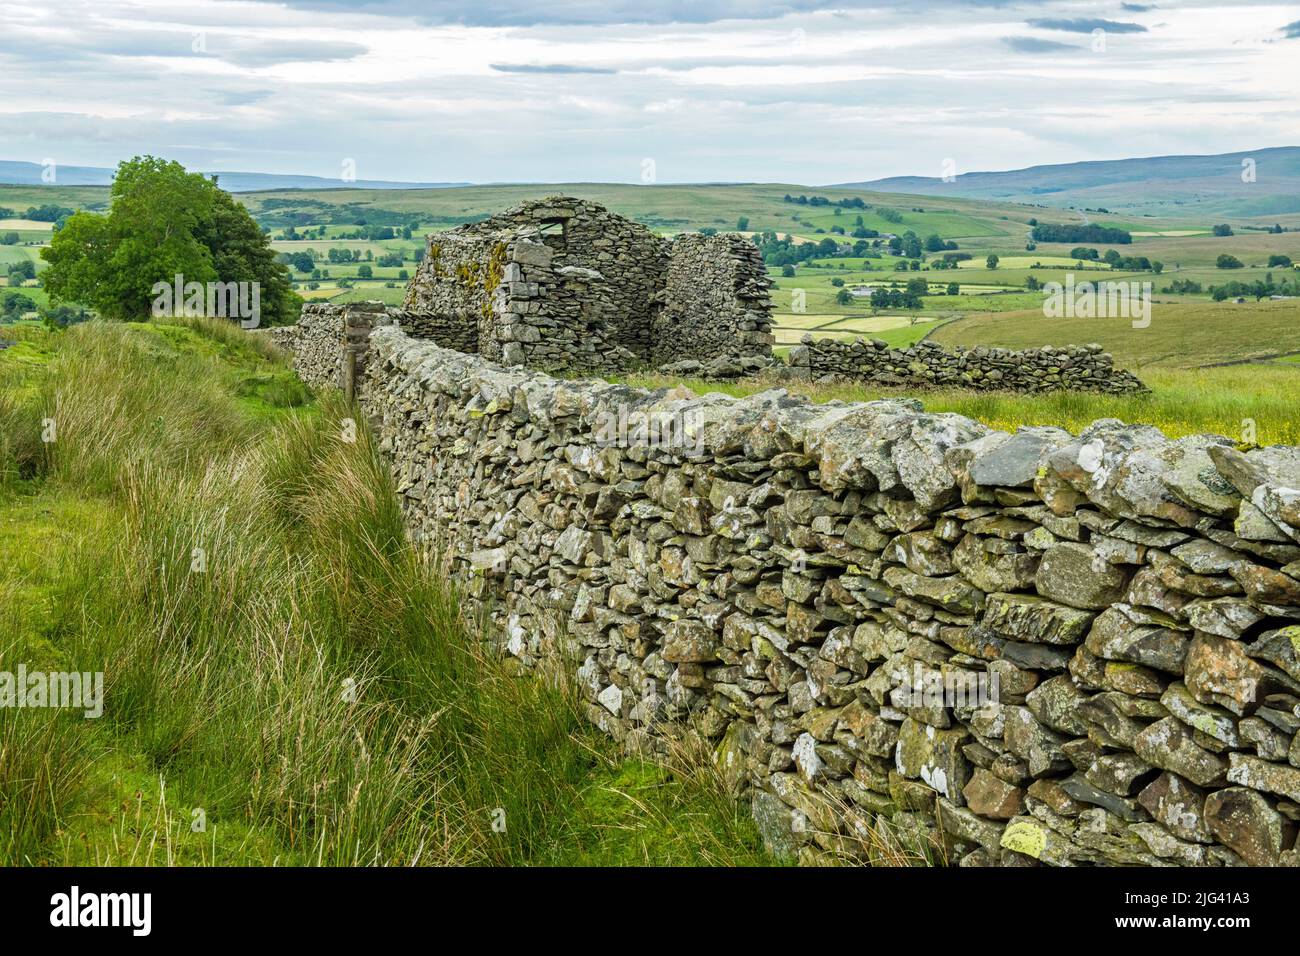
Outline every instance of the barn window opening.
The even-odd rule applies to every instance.
[[[550,246],[557,248],[564,248],[567,242],[566,219],[544,219],[538,229],[543,242]]]

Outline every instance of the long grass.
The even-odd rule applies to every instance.
[[[556,672],[519,678],[490,650],[481,627],[468,623],[439,569],[419,559],[406,540],[388,472],[358,414],[332,392],[307,406],[292,392],[281,404],[241,393],[248,378],[281,377],[277,354],[230,327],[197,322],[163,327],[89,324],[63,332],[37,388],[0,389],[6,486],[0,487],[0,515],[22,511],[34,528],[66,520],[68,502],[96,502],[107,517],[79,536],[46,535],[46,552],[31,555],[28,571],[0,576],[0,597],[46,610],[5,618],[0,670],[45,652],[66,669],[105,673],[105,714],[97,721],[64,712],[0,709],[0,863],[499,864],[589,862],[636,856],[642,862],[761,862],[754,831],[735,804],[722,803],[690,773],[662,770],[645,824],[605,831],[613,810],[590,813],[589,794],[626,788],[626,762],[583,721],[572,684]],[[29,434],[44,419],[56,423],[56,441],[34,443]],[[36,539],[21,528],[0,541],[15,551]],[[343,440],[343,419],[357,419],[356,441]]]

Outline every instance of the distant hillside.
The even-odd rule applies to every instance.
[[[230,192],[247,192],[292,189],[308,189],[317,190],[335,188],[366,189],[425,189],[469,185],[465,183],[413,183],[367,180],[350,182],[322,177],[305,175],[288,175],[227,171],[206,174],[217,176],[220,186]],[[115,170],[108,168],[59,165],[56,169],[58,186],[99,186],[111,184]],[[23,185],[41,185],[43,167],[36,163],[0,160],[0,184]]]
[[[842,185],[878,191],[1043,204],[1053,206],[1170,215],[1202,214],[1248,218],[1300,212],[1300,147],[1279,147],[1207,156],[1169,156],[1035,166],[1024,169],[999,172],[975,172],[958,175],[952,183],[929,177],[897,177]],[[1243,163],[1247,159],[1255,161],[1255,181],[1243,182]]]

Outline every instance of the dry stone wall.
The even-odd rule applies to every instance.
[[[382,302],[372,300],[350,303],[311,303],[304,305],[298,324],[290,326],[268,328],[265,332],[275,344],[292,354],[295,369],[305,382],[314,387],[342,387],[346,354],[349,349],[356,355],[355,369],[358,378],[363,377],[371,331],[381,325],[394,324],[413,339],[433,341],[440,346],[472,353],[478,344],[474,330],[468,330],[456,317],[443,314],[386,307]]]
[[[443,347],[467,353],[476,353],[478,349],[478,328],[466,324],[460,316],[443,312],[390,308],[386,311],[392,321],[413,338],[430,340]]]
[[[686,234],[673,240],[664,291],[664,308],[655,316],[653,334],[653,361],[656,365],[719,357],[769,357],[774,339],[771,330],[771,284],[760,252],[750,240],[738,235],[709,236]]]
[[[610,340],[640,360],[648,360],[653,344],[652,320],[657,308],[657,294],[663,283],[669,243],[639,223],[613,213],[598,204],[569,197],[554,197],[531,204],[525,204],[487,222],[506,226],[514,233],[532,228],[543,230],[539,238],[554,252],[550,264],[561,284],[560,289],[570,295],[585,328],[607,329]]]
[[[271,330],[272,339],[279,345],[292,348],[295,369],[302,380],[312,387],[341,387],[343,358],[343,323],[347,306],[327,303],[308,303],[303,306],[297,325]]]
[[[408,311],[443,315],[460,326],[458,336],[475,343],[473,348],[463,350],[500,358],[500,348],[491,341],[495,318],[493,312],[495,290],[504,275],[505,244],[501,238],[487,235],[469,235],[454,231],[428,237],[425,256],[407,287],[403,308]]]
[[[884,386],[943,387],[1024,392],[1067,390],[1121,394],[1147,391],[1145,386],[1133,373],[1115,368],[1112,356],[1097,345],[1015,350],[986,347],[946,349],[928,340],[904,349],[892,349],[883,341],[818,339],[808,333],[789,355],[792,374],[804,379],[845,378]]]
[[[497,301],[483,354],[499,357],[506,364],[553,370],[576,369],[614,373],[637,365],[638,357],[616,342],[616,328],[607,323],[598,291],[606,285],[603,275],[582,267],[561,264],[552,247],[541,241],[537,233],[524,233],[508,243],[505,279],[497,290]]]
[[[578,675],[590,719],[623,742],[653,748],[685,723],[714,741],[720,767],[746,788],[768,845],[808,863],[860,858],[881,831],[942,847],[945,858],[964,864],[1295,865],[1300,782],[1300,448],[1241,449],[1213,435],[1170,440],[1155,429],[1100,420],[1078,437],[1050,427],[1002,433],[954,414],[926,414],[916,402],[810,403],[776,390],[742,399],[555,379],[410,339],[394,326],[374,330],[361,399],[390,461],[413,541],[432,554],[447,551],[470,599],[495,615],[504,651],[528,664],[554,654]]]
[[[296,357],[296,353],[299,345],[300,328],[295,323],[295,325],[262,327],[251,331],[256,335],[264,335],[277,347]]]

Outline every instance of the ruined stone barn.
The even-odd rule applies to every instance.
[[[770,284],[760,253],[750,240],[740,236],[689,234],[667,240],[636,222],[588,201],[567,196],[528,201],[494,217],[428,237],[426,256],[409,285],[400,324],[413,334],[511,365],[525,365],[536,369],[614,372],[691,360],[704,363],[725,361],[751,369],[769,364],[772,346]]]
[[[1063,390],[1123,394],[1144,392],[1145,385],[1096,345],[1014,350],[986,347],[947,349],[929,340],[896,349],[880,339],[844,341],[807,335],[783,357],[773,355],[771,283],[757,246],[738,234],[660,236],[641,224],[580,198],[551,197],[524,203],[499,215],[428,237],[425,257],[407,288],[403,308],[387,308],[381,302],[309,303],[296,326],[271,331],[273,340],[295,353],[295,365],[306,381],[344,387],[363,376],[370,333],[379,326],[394,325],[411,338],[506,365],[546,372],[617,374],[650,367],[675,378],[732,379],[761,374],[777,382],[861,381],[883,386],[1030,393]]]

